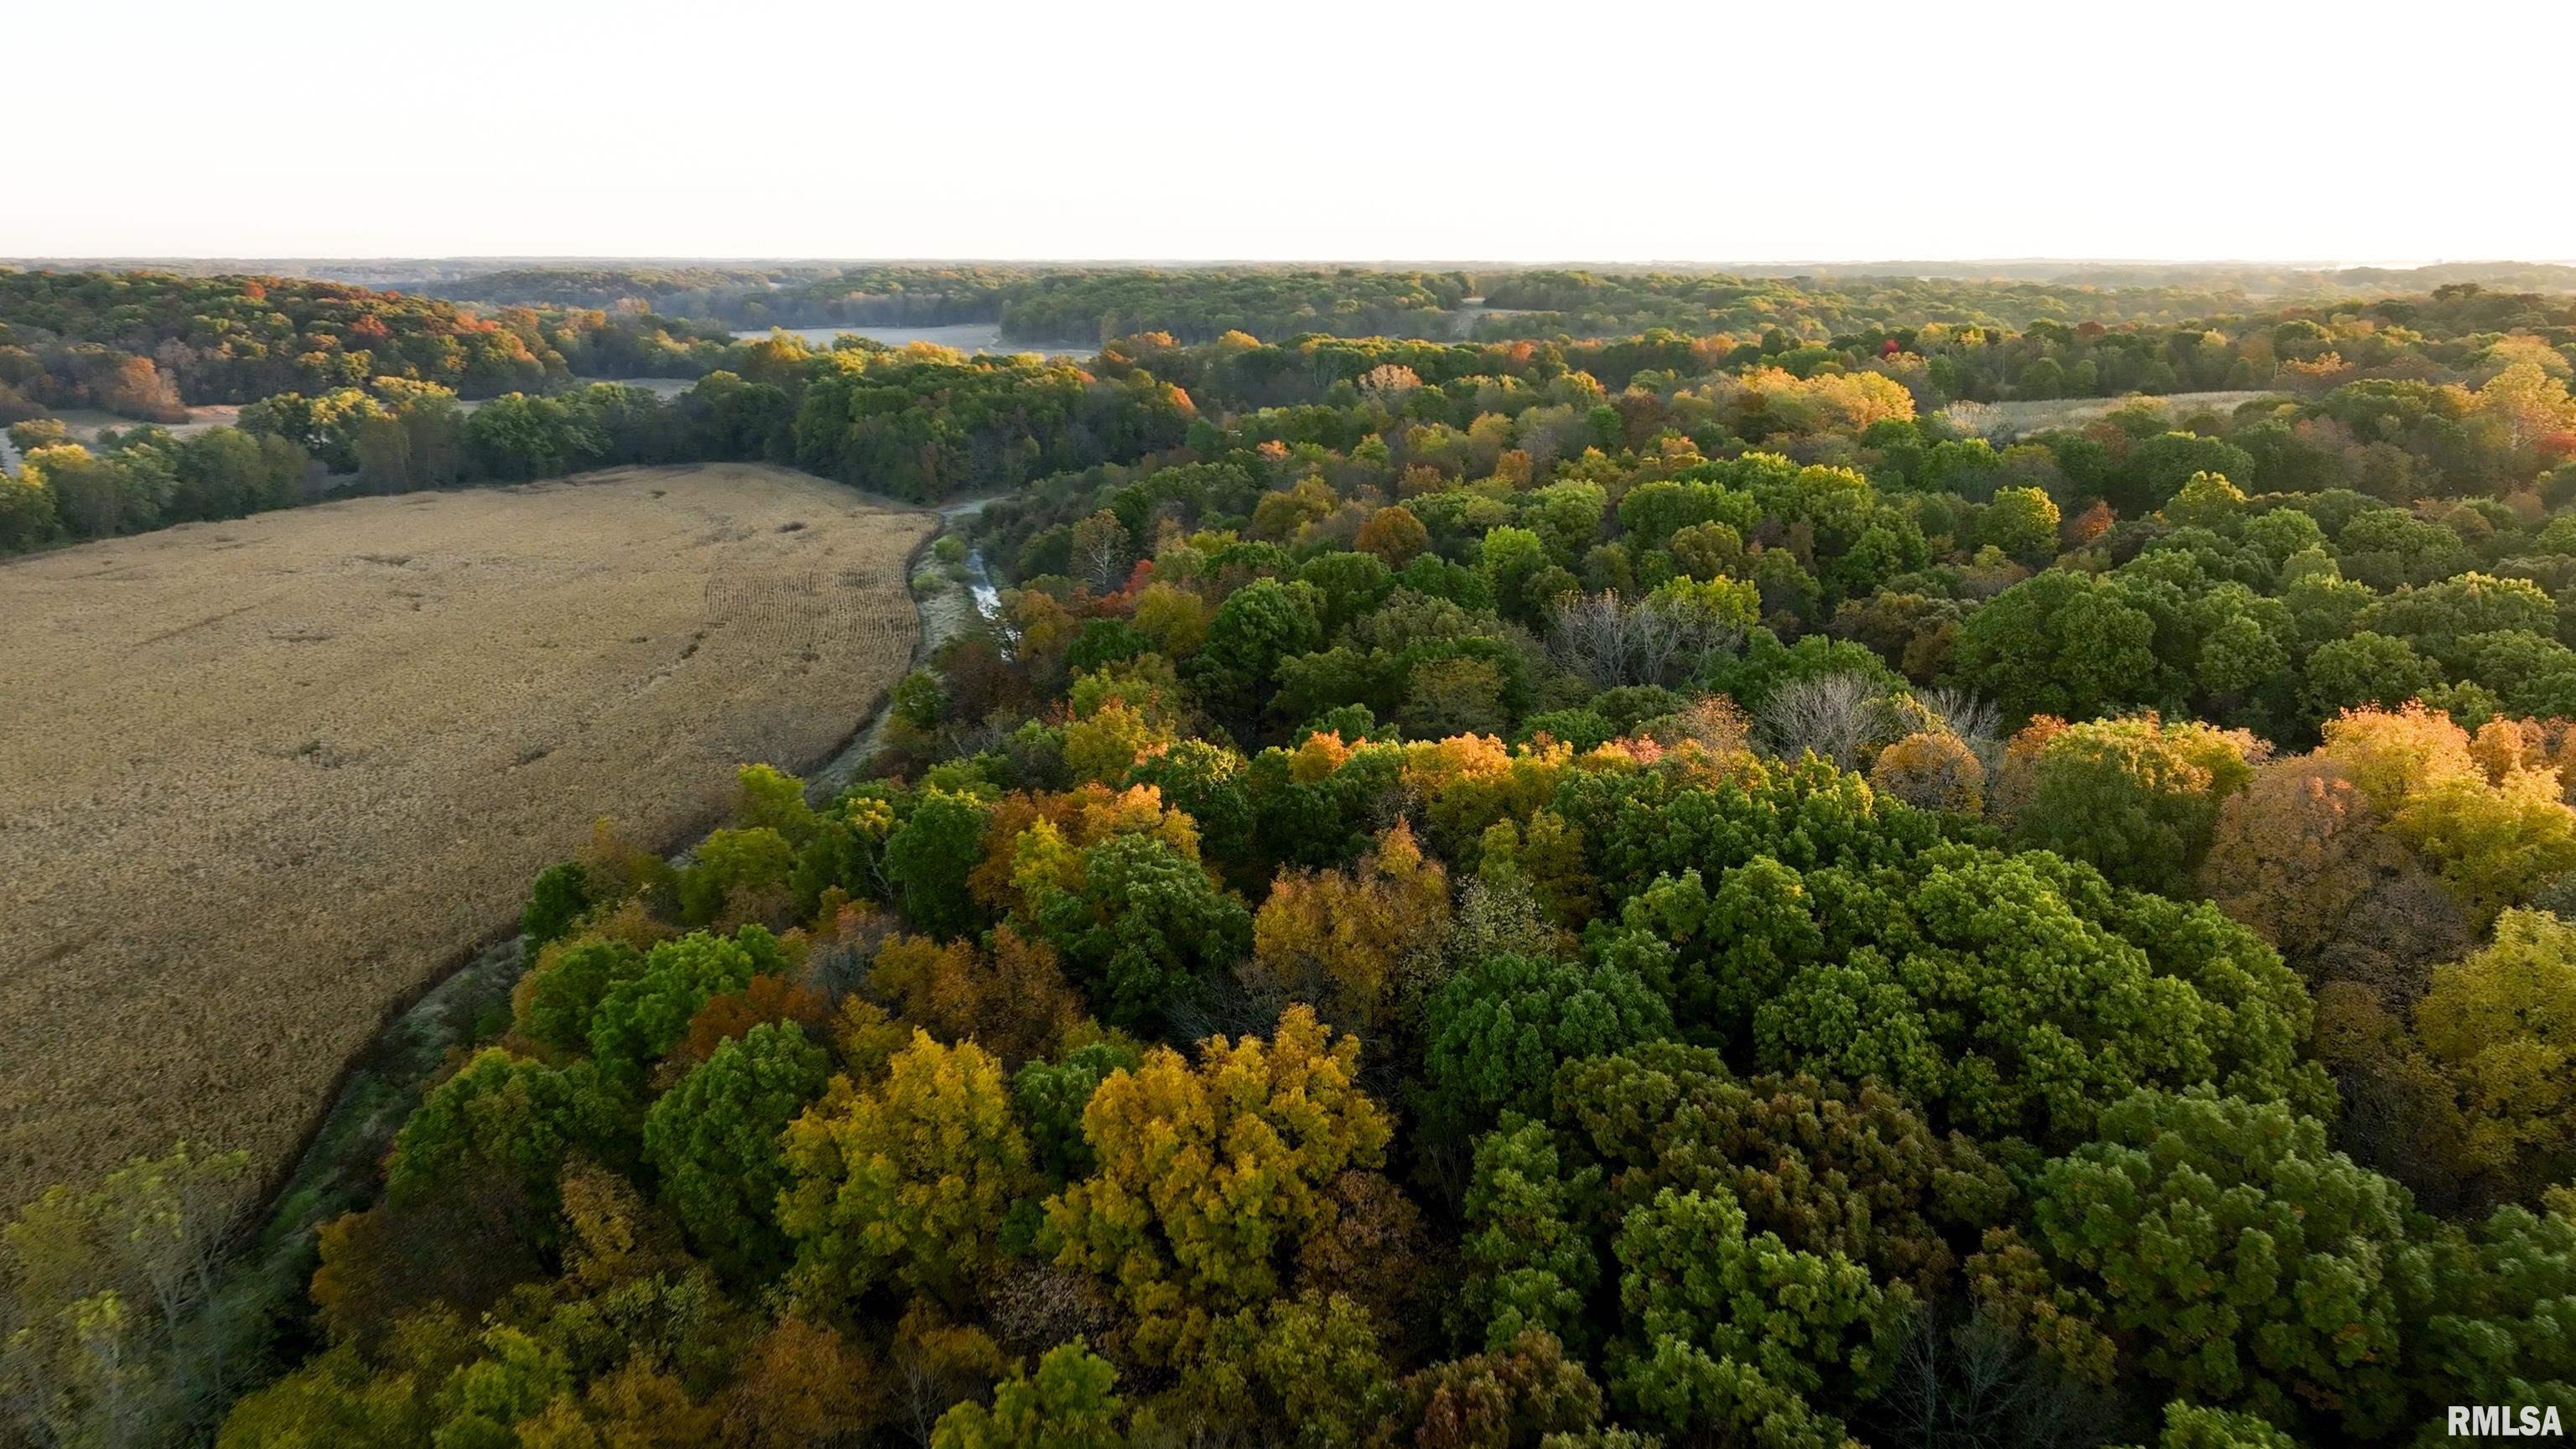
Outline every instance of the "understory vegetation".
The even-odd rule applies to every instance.
[[[783,462],[913,500],[1002,492],[971,524],[999,604],[897,686],[873,776],[821,802],[765,764],[743,768],[732,818],[675,865],[600,825],[591,848],[534,881],[513,1011],[426,1093],[389,1154],[380,1199],[323,1230],[308,1308],[266,1364],[210,1363],[189,1330],[211,1226],[187,1193],[226,1161],[198,1147],[41,1198],[10,1229],[9,1402],[35,1442],[546,1449],[660,1445],[1294,1445],[1513,1448],[2422,1444],[2454,1403],[2576,1404],[2576,320],[2563,300],[2462,288],[2184,325],[2093,318],[1473,342],[1127,335],[1084,364],[765,339],[673,401],[617,387],[503,398],[468,414],[408,383],[267,400],[245,438],[351,458],[387,488],[716,455]],[[2138,396],[2083,424],[2013,435],[1983,402],[2217,389],[2260,394],[2217,413]],[[40,446],[28,463],[60,520],[64,469],[145,469],[176,446],[146,434],[99,453]],[[1513,303],[1561,314],[1666,292],[1529,275]]]

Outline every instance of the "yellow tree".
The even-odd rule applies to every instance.
[[[1869,773],[1872,787],[1920,808],[1972,815],[1982,810],[1985,770],[1975,754],[1954,735],[1944,732],[1917,732],[1895,742],[1880,752]]]
[[[792,1283],[805,1301],[837,1310],[877,1283],[891,1281],[950,1302],[968,1296],[976,1274],[995,1260],[1002,1220],[1014,1201],[1036,1187],[1025,1138],[1012,1113],[1008,1080],[997,1058],[970,1042],[950,1047],[917,1030],[910,1045],[892,1057],[885,1082],[863,1093],[837,1077],[824,1099],[787,1127],[784,1145],[793,1183],[779,1198],[779,1224],[798,1248]]]
[[[2319,756],[2339,765],[2374,806],[2389,817],[2391,831],[2449,886],[2480,927],[2506,907],[2526,902],[2542,882],[2576,868],[2576,811],[2564,803],[2557,769],[2509,762],[2493,778],[2473,747],[2470,735],[2444,715],[2412,703],[2401,710],[2356,709],[2326,724]]]
[[[1356,1084],[1360,1041],[1331,1033],[1304,1005],[1284,1012],[1272,1039],[1211,1037],[1195,1065],[1171,1048],[1156,1048],[1137,1070],[1116,1072],[1099,1086],[1084,1112],[1083,1131],[1099,1169],[1047,1202],[1044,1238],[1059,1266],[1098,1274],[1134,1317],[1133,1350],[1147,1363],[1181,1363],[1203,1341],[1213,1319],[1279,1296],[1285,1272],[1304,1245],[1335,1227],[1343,1199],[1330,1189],[1341,1173],[1379,1168],[1392,1133],[1389,1118]]]
[[[1353,871],[1283,872],[1255,919],[1254,955],[1241,971],[1248,985],[1316,1005],[1325,1018],[1349,1030],[1372,1030],[1385,1019],[1400,968],[1408,959],[1437,947],[1446,934],[1451,913],[1445,868],[1423,854],[1407,821],[1386,830]]]
[[[1052,1050],[1060,1035],[1082,1019],[1081,1000],[1066,980],[1055,949],[1005,926],[995,928],[984,951],[963,940],[941,944],[928,937],[894,935],[882,945],[869,974],[869,987],[911,1020],[949,1042],[973,1040],[1011,1067]]]
[[[2508,910],[2498,919],[2492,944],[2458,963],[2437,968],[2416,1013],[2419,1036],[2456,1085],[2466,1126],[2463,1167],[2535,1186],[2556,1182],[2576,1148],[2576,929],[2547,912]]]
[[[1197,827],[1186,812],[1167,806],[1157,786],[1139,785],[1118,789],[1092,782],[1063,793],[1011,794],[993,804],[981,840],[983,859],[969,874],[969,888],[976,900],[997,915],[1027,914],[1033,889],[1069,890],[1079,886],[1078,857],[1081,849],[1120,834],[1149,834],[1164,841],[1193,863],[1200,858]]]
[[[1205,641],[1213,612],[1197,594],[1174,584],[1156,581],[1139,592],[1129,620],[1132,626],[1154,644],[1158,652],[1175,661],[1189,658]]]
[[[2528,361],[2511,364],[2476,391],[2475,415],[2497,421],[2516,450],[2530,449],[2548,435],[2576,428],[2576,404],[2564,379],[2549,375],[2537,364]]]
[[[1067,768],[1078,781],[1111,782],[1124,779],[1140,757],[1166,748],[1174,739],[1172,732],[1126,700],[1112,697],[1085,717],[1068,721],[1064,727],[1064,757]]]

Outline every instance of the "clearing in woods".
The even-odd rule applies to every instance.
[[[918,630],[904,563],[936,519],[787,469],[726,464],[612,470],[540,485],[360,499],[95,543],[0,565],[0,991],[0,1205],[12,1208],[39,1184],[100,1170],[179,1139],[250,1150],[265,1173],[283,1168],[339,1072],[394,1005],[429,983],[465,949],[511,926],[532,873],[580,847],[597,815],[655,847],[684,839],[723,809],[739,762],[811,768],[854,731],[907,666]]]

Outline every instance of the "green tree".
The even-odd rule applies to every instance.
[[[1032,1061],[1019,1068],[1012,1081],[1013,1101],[1029,1137],[1033,1164],[1053,1184],[1088,1175],[1098,1166],[1082,1133],[1082,1120],[1093,1093],[1113,1072],[1141,1067],[1143,1058],[1139,1049],[1116,1041],[1099,1041],[1072,1049],[1060,1062]]]
[[[587,1051],[592,1017],[611,988],[643,973],[646,955],[624,941],[584,936],[539,952],[535,965],[514,990],[513,1003],[517,1026],[528,1038],[559,1053],[572,1054]]]
[[[353,1344],[339,1344],[271,1384],[239,1399],[225,1418],[215,1441],[218,1449],[407,1449],[429,1441],[431,1427],[422,1389],[415,1375],[373,1374]]]
[[[2201,437],[2190,432],[2168,431],[2137,442],[2105,482],[2104,495],[2122,514],[2137,515],[2160,509],[2197,475],[2210,474],[2248,484],[2259,482],[2252,455],[2222,439]]]
[[[1934,1135],[1916,1108],[1873,1081],[1851,1089],[1803,1075],[1734,1078],[1715,1050],[1658,1041],[1622,1053],[1567,1063],[1556,1077],[1556,1121],[1607,1175],[1603,1193],[1612,1213],[1644,1205],[1661,1189],[1728,1193],[1745,1210],[1751,1230],[1775,1233],[1793,1249],[1841,1254],[1867,1266],[1880,1282],[1908,1282],[1927,1297],[1946,1283],[1958,1263],[1949,1243],[1959,1226],[1985,1226],[2000,1219],[2014,1192],[2005,1175],[1963,1134]]]
[[[1204,1348],[1184,1372],[1179,1388],[1164,1401],[1164,1417],[1190,1423],[1213,1438],[1228,1437],[1248,1425],[1270,1426],[1264,1436],[1270,1442],[1299,1449],[1354,1449],[1369,1444],[1395,1393],[1392,1375],[1369,1312],[1349,1296],[1312,1291],[1246,1309],[1214,1323]]]
[[[931,1436],[931,1449],[1124,1449],[1129,1441],[1124,1428],[1125,1402],[1114,1390],[1118,1372],[1077,1339],[1048,1350],[1033,1376],[1016,1375],[996,1386],[991,1408],[969,1401],[957,1405],[941,1416]]]
[[[645,1068],[684,1038],[690,1019],[715,995],[743,990],[755,974],[785,975],[785,959],[775,938],[764,927],[744,926],[731,938],[698,932],[653,946],[639,972],[609,985],[591,1014],[586,1035],[593,1059],[612,1080],[631,1086],[641,1082]]]
[[[923,791],[884,843],[884,868],[906,917],[920,930],[943,936],[968,934],[979,920],[966,878],[983,857],[983,832],[988,808],[977,798],[932,786]]]
[[[1477,961],[1443,984],[1426,1009],[1426,1046],[1423,1076],[1427,1112],[1452,1129],[1482,1127],[1506,1109],[1536,1116],[1546,1111],[1550,1082],[1559,1063],[1573,1058],[1606,1054],[1671,1033],[1670,1009],[1634,972],[1616,963],[1597,966],[1504,953]]]
[[[2297,1439],[2258,1416],[2196,1406],[2180,1399],[2166,1404],[2158,1449],[2299,1449]]]
[[[2299,699],[2307,719],[2322,721],[2350,708],[2373,706],[2394,709],[2422,696],[2428,688],[2441,682],[2433,668],[2406,640],[2367,630],[2322,643],[2310,653],[2304,667]]]
[[[2153,617],[2128,601],[2112,581],[2063,570],[2050,570],[2009,588],[1965,619],[1953,661],[1955,681],[1995,700],[2008,714],[2089,717],[2129,704],[2155,703],[2172,688],[2168,670],[2156,653],[2157,628]]]
[[[2026,842],[2093,865],[2116,883],[2175,896],[2188,895],[2224,800],[2252,782],[2254,740],[2196,723],[2166,724],[2150,717],[2099,721],[2070,727],[2049,738],[2030,765],[2015,824]]]
[[[567,1154],[603,1133],[598,1097],[576,1074],[514,1056],[496,1046],[477,1053],[459,1072],[434,1087],[397,1133],[387,1172],[387,1201],[396,1206],[419,1202],[462,1180],[491,1179],[523,1188],[539,1201],[550,1203]]]
[[[1261,688],[1275,677],[1281,659],[1314,651],[1322,646],[1321,595],[1312,585],[1259,578],[1228,595],[1209,624],[1206,643],[1191,661],[1194,680],[1205,702],[1238,718],[1257,714]]]
[[[578,863],[567,861],[548,867],[535,878],[521,921],[521,931],[529,938],[522,949],[533,955],[563,937],[577,920],[592,907],[585,873]]]
[[[1979,540],[2024,563],[2037,563],[2055,555],[2061,514],[2055,502],[2042,489],[2008,487],[1997,490],[1978,522]]]
[[[1991,1237],[1973,1273],[1990,1308],[2022,1324],[2072,1319],[2058,1352],[2089,1337],[2118,1348],[2120,1364],[2201,1404],[2246,1409],[2278,1424],[2299,1424],[2309,1403],[2348,1434],[2371,1438],[2396,1428],[2405,1406],[2402,1291],[2412,1267],[2405,1233],[2412,1204],[2404,1189],[2327,1149],[2323,1125],[2281,1104],[2254,1104],[2202,1090],[2184,1094],[2140,1092],[2102,1114],[2100,1139],[2048,1164],[2033,1184],[2029,1247],[2048,1274],[2041,1303],[2004,1290],[2012,1248]]]
[[[675,885],[684,922],[705,925],[765,893],[783,895],[798,860],[795,848],[778,830],[763,826],[744,829],[719,829],[711,832],[694,848],[690,863],[679,872]]]
[[[1816,1254],[1790,1249],[1773,1233],[1748,1234],[1744,1212],[1730,1194],[1664,1191],[1623,1218],[1615,1242],[1625,1334],[1613,1357],[1613,1389],[1643,1420],[1680,1436],[1746,1435],[1759,1443],[1829,1448],[1847,1437],[1834,1412],[1875,1396],[1892,1370],[1913,1304],[1909,1289],[1881,1290],[1865,1268],[1838,1253]]]
[[[1242,955],[1251,944],[1252,918],[1237,898],[1210,880],[1204,869],[1158,836],[1122,833],[1082,850],[1078,883],[1073,889],[1047,889],[1034,904],[1038,932],[1061,952],[1068,970],[1109,1020],[1125,1027],[1157,1022],[1204,979]]]
[[[1459,1253],[1468,1270],[1459,1309],[1472,1337],[1479,1337],[1488,1351],[1502,1353],[1527,1330],[1542,1330],[1560,1340],[1584,1342],[1586,1305],[1601,1273],[1591,1236],[1591,1221],[1602,1205],[1598,1167],[1570,1168],[1545,1125],[1507,1112],[1497,1128],[1476,1140],[1472,1176],[1463,1205],[1465,1229]]]
[[[1763,856],[1727,872],[1712,892],[1692,872],[1659,878],[1599,940],[1604,963],[1623,963],[1670,999],[1683,1032],[1704,1032],[1762,1070],[1858,1083],[1873,1076],[1924,1107],[1934,1122],[1984,1135],[2030,1134],[2070,1143],[2090,1135],[2093,1115],[2144,1081],[2180,1088],[2213,1080],[2254,1098],[2315,1100],[2323,1078],[2298,1060],[2310,1005],[2297,979],[2260,940],[2210,907],[2110,891],[2096,872],[2041,851],[2007,856],[1949,844],[1868,871],[1829,866],[1802,873]],[[1688,822],[1678,807],[1663,814],[1667,827]]]
[[[719,1261],[739,1271],[760,1273],[784,1262],[788,1242],[774,1221],[779,1194],[790,1184],[780,1136],[821,1092],[830,1073],[829,1056],[793,1023],[763,1023],[721,1043],[709,1057],[654,1103],[642,1123],[643,1154],[661,1178],[661,1191],[695,1241]]]
[[[480,1334],[475,1357],[451,1373],[435,1394],[434,1410],[441,1422],[431,1440],[438,1449],[512,1449],[518,1439],[517,1425],[538,1415],[550,1401],[572,1388],[571,1367],[561,1349],[513,1326],[495,1324]]]
[[[462,442],[467,463],[478,476],[507,481],[521,481],[554,476],[601,464],[611,456],[611,439],[587,409],[569,399],[511,394],[485,403],[464,420]]]
[[[2410,1325],[2409,1357],[2423,1381],[2426,1408],[2451,1402],[2555,1405],[2564,1419],[2576,1418],[2576,1338],[2566,1331],[2576,1312],[2576,1189],[2551,1188],[2539,1210],[2509,1203],[2459,1234],[2435,1239],[2421,1322]]]
[[[1500,608],[1507,616],[1531,623],[1540,618],[1549,600],[1533,597],[1533,585],[1548,564],[1547,546],[1538,533],[1523,527],[1499,526],[1488,530],[1483,539],[1478,563]]]
[[[2195,473],[2165,504],[2162,511],[2167,521],[2181,528],[2205,528],[2225,533],[2241,523],[2247,495],[2226,477],[2215,473]]]

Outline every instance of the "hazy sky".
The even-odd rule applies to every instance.
[[[512,0],[383,5],[310,0],[110,2],[13,6],[8,21],[0,255],[415,256],[451,255],[1746,260],[2047,256],[2395,260],[2576,257],[2576,195],[2562,166],[2568,115],[2545,58],[2570,53],[2576,6],[2488,4],[2382,13],[2349,3],[1581,5],[1254,3],[915,4]]]

